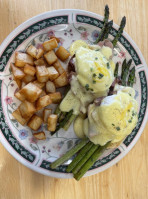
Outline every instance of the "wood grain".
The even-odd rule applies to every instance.
[[[8,153],[4,147],[0,144],[0,199],[63,199],[121,199],[148,199],[148,138],[148,122],[140,139],[136,145],[126,157],[124,158],[117,164],[111,168],[99,174],[85,178],[78,182],[72,179],[55,179],[41,175],[30,170],[18,162]],[[113,19],[115,23],[119,24],[121,19],[124,14],[127,18],[127,24],[125,30],[130,35],[140,48],[147,62],[148,62],[148,0],[142,0],[84,0],[83,1],[77,0],[20,0],[0,0],[0,43],[4,40],[7,35],[15,28],[23,22],[31,17],[43,12],[57,9],[70,8],[81,9],[88,10],[103,15],[105,4],[108,4],[110,8],[110,19]]]

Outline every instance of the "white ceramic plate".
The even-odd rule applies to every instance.
[[[93,43],[98,36],[99,31],[102,26],[102,17],[96,14],[86,11],[69,9],[71,10],[58,10],[47,12],[32,18],[22,24],[13,31],[3,42],[0,47],[0,80],[1,97],[0,104],[0,139],[5,148],[20,162],[31,169],[42,174],[59,178],[72,178],[72,174],[65,172],[66,165],[63,165],[54,170],[50,170],[50,163],[59,157],[76,144],[78,140],[73,131],[72,125],[66,133],[63,129],[55,135],[51,137],[45,125],[41,126],[40,130],[43,129],[46,133],[47,139],[44,141],[38,141],[33,138],[31,130],[29,128],[22,126],[13,118],[11,114],[18,106],[20,102],[14,97],[17,87],[10,71],[10,63],[14,61],[14,52],[20,50],[25,50],[27,46],[31,43],[36,46],[39,47],[41,43],[48,39],[49,36],[54,35],[60,38],[60,45],[62,45],[68,49],[71,43],[75,40],[80,39],[85,40],[89,43]],[[137,125],[133,131],[118,148],[106,151],[103,155],[84,176],[86,176],[98,173],[112,166],[125,156],[135,144],[139,138],[145,126],[148,117],[147,104],[147,86],[148,82],[147,80],[148,76],[146,63],[140,51],[137,46],[129,36],[124,32],[114,52],[114,59],[122,63],[123,59],[126,57],[127,59],[131,58],[133,59],[132,66],[136,65],[136,83],[134,87],[136,90],[136,99],[139,105],[139,117]],[[114,24],[109,36],[111,40],[116,34],[118,26]],[[66,64],[61,63],[66,67]],[[66,163],[69,164],[70,161]]]

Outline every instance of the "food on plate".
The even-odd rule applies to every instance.
[[[27,125],[33,130],[35,131],[39,129],[39,128],[43,122],[42,118],[36,115],[33,115],[29,121]]]
[[[33,57],[32,57],[29,55],[25,53],[17,52],[15,54],[15,66],[20,67],[24,67],[26,63],[27,64],[33,65],[34,64],[33,61]]]
[[[47,122],[48,126],[48,130],[52,132],[55,131],[57,124],[57,122],[58,116],[54,114],[50,114],[48,117]]]
[[[45,134],[42,130],[41,132],[38,132],[33,134],[36,139],[41,140],[45,140],[46,138]]]
[[[55,53],[58,58],[62,61],[63,61],[67,60],[70,55],[70,53],[62,46],[61,46],[57,49],[56,53]]]

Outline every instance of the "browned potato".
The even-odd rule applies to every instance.
[[[41,97],[37,100],[36,105],[37,110],[43,109],[42,108],[47,106],[51,104],[52,102],[49,95],[44,95],[46,96]]]
[[[47,82],[46,83],[46,92],[49,93],[54,93],[56,90],[56,88],[53,82],[49,81]]]
[[[42,92],[40,96],[41,97],[45,96],[46,95],[47,95],[45,91],[43,89]]]
[[[57,79],[54,80],[54,83],[57,88],[60,87],[66,86],[68,84],[68,80],[66,72],[64,72],[64,73],[60,75]]]
[[[26,54],[27,53],[16,52],[15,55],[15,65],[19,67],[24,67],[25,64],[28,64],[33,65],[34,64],[33,59],[30,55]]]
[[[30,83],[26,85],[19,91],[21,95],[22,93],[27,101],[28,100],[30,102],[34,102],[38,99],[42,92],[42,90],[34,84],[30,82]]]
[[[37,66],[40,66],[45,65],[45,62],[43,58],[41,58],[35,61],[34,60],[34,64]]]
[[[46,107],[43,111],[43,119],[45,123],[47,123],[49,115],[52,114],[52,109],[48,109]]]
[[[25,100],[25,101],[22,102],[19,107],[20,112],[23,118],[29,118],[30,117],[35,113],[36,109],[33,103],[31,103]]]
[[[61,46],[57,49],[56,53],[55,53],[60,60],[63,61],[67,60],[70,55],[70,53],[62,46]]]
[[[42,89],[45,85],[45,82],[40,82],[36,80],[32,82],[34,84],[38,87]]]
[[[65,70],[62,66],[60,62],[57,60],[53,65],[60,75],[61,74],[65,72]]]
[[[20,93],[19,91],[15,93],[14,96],[21,101],[24,101],[25,99],[25,97],[21,94]]]
[[[22,79],[25,75],[23,71],[15,66],[12,62],[10,65],[11,65],[11,69],[14,77],[16,79]]]
[[[24,126],[27,122],[28,120],[28,118],[26,119],[23,118],[18,108],[12,113],[12,115],[20,124]]]
[[[58,116],[54,114],[50,114],[52,115],[49,115],[48,120],[48,130],[52,132],[56,130],[57,122]]]
[[[36,130],[35,131],[39,129],[39,128],[43,122],[42,118],[36,115],[33,115],[29,122],[28,121],[28,125],[32,130]]]
[[[14,79],[19,89],[23,88],[22,87],[22,81],[20,79],[16,79],[14,76]]]
[[[62,98],[62,97],[60,92],[57,92],[48,94],[49,95],[51,99],[53,104],[57,104],[60,103],[60,102]]]
[[[57,58],[57,56],[56,56],[54,51],[52,50],[50,51],[45,54],[44,55],[45,58],[48,64],[51,65],[55,62],[56,62]]]
[[[35,46],[31,45],[27,48],[26,52],[33,57],[33,58],[38,59],[44,54],[44,50],[40,48],[38,50]]]
[[[45,51],[48,51],[53,50],[53,49],[58,47],[58,44],[56,39],[54,38],[50,39],[49,41],[45,41],[43,44],[43,47]]]
[[[45,134],[42,130],[41,132],[34,133],[33,135],[36,139],[41,140],[45,140],[46,138]]]
[[[49,79],[52,81],[58,77],[59,75],[59,74],[56,69],[52,66],[47,68],[48,70],[49,75]]]
[[[30,82],[34,81],[36,79],[35,76],[27,75],[25,75],[23,79],[21,80],[27,84]]]
[[[27,63],[24,67],[24,73],[31,76],[34,76],[36,72],[36,68],[28,64]]]
[[[48,71],[46,67],[47,66],[36,66],[36,75],[39,82],[47,82],[49,77]]]
[[[60,39],[54,36],[50,36],[50,40],[51,39],[55,38],[58,43],[60,42]]]

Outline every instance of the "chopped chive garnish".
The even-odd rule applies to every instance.
[[[97,74],[93,73],[93,77],[96,77],[96,75]]]
[[[107,67],[109,70],[110,66],[109,63],[107,63]]]
[[[94,91],[92,90],[94,89],[90,88],[91,91]]]
[[[104,75],[101,73],[99,73],[98,78],[101,79]]]
[[[115,126],[115,124],[112,124],[112,126]]]
[[[130,123],[133,121],[131,120],[127,121]]]
[[[120,129],[120,127],[116,127],[116,130],[119,131]]]
[[[93,70],[92,66],[90,69],[91,73]]]
[[[89,88],[89,84],[86,84],[85,87],[85,88],[88,92]]]
[[[97,83],[95,82],[97,81],[93,80],[93,84]]]
[[[94,50],[97,51],[99,51],[99,49]]]
[[[98,57],[95,57],[95,60],[98,60]]]

